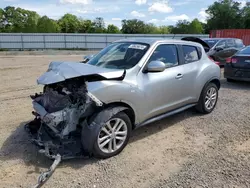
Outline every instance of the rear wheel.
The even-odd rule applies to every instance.
[[[131,133],[132,127],[131,122],[129,118],[124,112],[120,112],[112,117],[105,123],[103,127],[101,127],[97,137],[96,137],[94,145],[93,153],[95,157],[100,158],[107,158],[112,157],[120,153],[124,148],[127,144]]]
[[[217,103],[218,97],[218,88],[214,83],[210,83],[205,87],[203,88],[199,101],[196,107],[197,110],[202,113],[205,114],[211,113],[215,107]]]

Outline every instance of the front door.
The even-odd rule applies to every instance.
[[[144,120],[164,113],[175,109],[184,105],[186,100],[184,96],[185,91],[183,91],[183,87],[185,87],[183,80],[184,73],[183,68],[179,63],[178,52],[177,46],[172,44],[159,44],[156,48],[151,56],[148,61],[148,63],[152,61],[161,61],[165,63],[166,67],[165,71],[161,72],[150,72],[144,73],[140,72],[138,76],[140,81],[139,80],[138,86],[142,89],[144,94],[145,104],[143,104],[144,108],[143,117]]]

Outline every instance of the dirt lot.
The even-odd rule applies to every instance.
[[[86,160],[72,160],[63,162],[58,168],[52,177],[44,187],[88,187],[92,188],[115,187],[187,187],[250,187],[250,83],[228,83],[222,78],[222,87],[220,91],[218,104],[214,112],[202,117],[191,109],[164,120],[139,129],[134,132],[129,144],[121,154],[113,158],[105,160],[90,159]],[[37,152],[36,148],[28,142],[28,137],[23,129],[23,125],[32,118],[31,111],[31,101],[28,96],[42,89],[36,85],[36,78],[46,70],[49,62],[56,60],[80,60],[81,56],[38,56],[16,57],[4,57],[0,57],[0,181],[0,187],[30,187],[35,184],[39,173],[47,168],[52,162]]]

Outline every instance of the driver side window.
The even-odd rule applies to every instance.
[[[154,61],[161,61],[165,64],[167,68],[177,66],[179,62],[178,61],[178,56],[177,47],[175,45],[169,44],[162,44],[157,47],[151,56],[149,60],[149,62]]]

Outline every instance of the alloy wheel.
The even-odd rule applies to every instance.
[[[213,109],[216,103],[217,97],[217,90],[213,87],[212,87],[207,91],[205,99],[205,107],[209,110]]]
[[[123,146],[124,143],[127,137],[128,131],[127,125],[124,120],[123,120],[119,118],[112,118],[114,119],[110,119],[102,128],[98,136],[98,146],[101,151],[105,153],[113,153]]]

